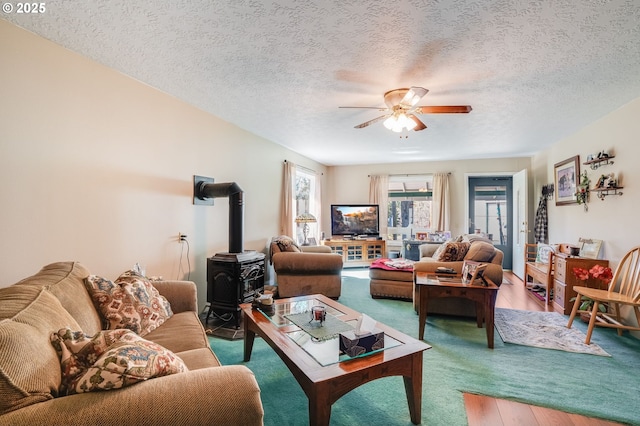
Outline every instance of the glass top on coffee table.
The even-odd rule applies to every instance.
[[[336,308],[328,305],[314,298],[299,300],[283,303],[275,303],[272,310],[257,309],[277,327],[282,329],[285,334],[317,362],[321,365],[325,366],[357,358],[365,357],[403,344],[385,333],[384,338],[384,348],[365,353],[352,357],[340,352],[340,337],[337,333],[329,337],[321,339],[316,338],[302,329],[287,317],[297,314],[309,313],[309,318],[311,318],[310,312],[313,306],[321,306],[325,308],[327,317],[332,317],[338,320],[343,320],[355,330],[357,319],[347,319],[348,315]],[[325,324],[332,323],[327,320]]]

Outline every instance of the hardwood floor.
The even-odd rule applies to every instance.
[[[565,426],[621,426],[617,423],[610,422],[555,410],[521,403],[477,395],[464,393],[464,398],[469,426],[509,426],[513,425],[534,426],[560,425]],[[511,272],[505,270],[504,277],[512,284],[503,284],[498,293],[496,307],[524,310],[539,311],[550,311],[553,307],[547,307],[537,301],[527,293],[521,280]]]

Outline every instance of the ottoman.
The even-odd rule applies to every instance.
[[[413,269],[412,262],[401,259],[378,259],[371,264],[369,269],[370,285],[370,295],[374,298],[392,298],[413,301]],[[406,266],[401,268],[390,266],[394,264],[400,266]]]

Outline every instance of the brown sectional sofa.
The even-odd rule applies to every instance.
[[[197,314],[196,285],[191,281],[159,281],[152,284],[170,303],[174,315],[144,337],[172,351],[184,361],[189,371],[151,379],[115,390],[98,391],[62,396],[57,395],[61,382],[60,360],[50,341],[51,334],[64,327],[81,330],[89,336],[101,331],[101,318],[84,286],[84,280],[90,272],[78,262],[61,262],[48,265],[36,274],[0,291],[0,424],[13,425],[59,424],[72,425],[109,425],[126,424],[147,425],[170,424],[199,425],[227,424],[262,425],[264,414],[258,385],[252,372],[246,366],[222,366],[212,350]]]

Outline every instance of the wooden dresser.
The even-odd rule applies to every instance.
[[[593,259],[575,256],[571,256],[565,253],[557,253],[554,257],[555,266],[554,277],[554,287],[553,304],[555,310],[566,315],[570,314],[573,306],[572,298],[576,296],[573,286],[584,286],[588,287],[606,289],[607,285],[600,280],[591,278],[585,281],[580,280],[573,274],[573,268],[582,268],[588,270],[595,265],[599,264],[605,267],[609,266],[609,261],[601,259]]]

